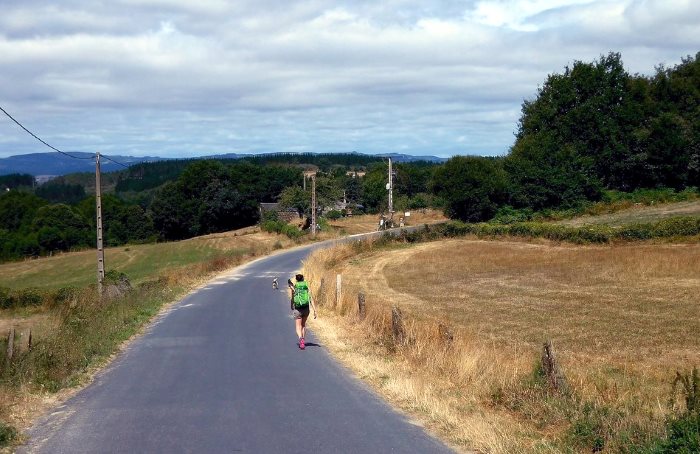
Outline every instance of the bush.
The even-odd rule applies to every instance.
[[[12,290],[4,287],[0,289],[0,309],[6,309],[23,307],[38,306],[42,304],[47,299],[47,295],[42,293],[36,289],[28,288],[30,289]]]
[[[667,437],[658,446],[653,452],[660,453],[696,453],[700,452],[700,412],[693,414],[688,414],[675,418],[670,419],[667,424]]]
[[[17,436],[17,430],[13,427],[2,422],[0,422],[0,447],[6,446],[14,440]]]
[[[9,288],[4,287],[0,287],[0,309],[7,309],[14,306],[14,299]]]
[[[335,220],[340,219],[343,215],[342,211],[336,210],[330,210],[329,212],[325,214],[326,219]]]
[[[500,208],[496,213],[492,221],[506,224],[510,224],[518,222],[532,221],[534,217],[534,213],[532,209],[528,208],[519,209],[515,209],[512,207],[507,205]]]

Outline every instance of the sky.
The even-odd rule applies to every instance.
[[[457,155],[505,155],[513,143],[523,101],[534,98],[548,74],[561,73],[576,60],[590,62],[609,52],[620,52],[627,71],[651,76],[658,65],[672,66],[700,51],[700,0],[365,0],[343,1],[319,0],[0,0],[0,105],[41,139],[64,151],[100,152],[109,155],[189,157],[227,153],[320,152],[400,153],[446,157]],[[50,151],[0,113],[0,157]]]

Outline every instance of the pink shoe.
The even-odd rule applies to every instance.
[[[303,350],[305,349],[305,342],[304,338],[300,338],[299,347],[302,351]]]

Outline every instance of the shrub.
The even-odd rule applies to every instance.
[[[13,290],[4,287],[0,289],[0,309],[6,309],[22,307],[37,306],[41,305],[47,298],[47,294],[42,294],[39,290],[30,288],[29,289]]]
[[[7,309],[14,306],[14,299],[9,288],[4,287],[0,287],[0,309]]]
[[[6,446],[11,442],[17,437],[17,430],[13,427],[2,422],[0,422],[0,447]]]
[[[340,219],[343,215],[341,211],[337,210],[332,210],[325,214],[326,219],[335,220]]]
[[[21,307],[38,306],[42,304],[44,297],[38,290],[29,288],[30,289],[22,289],[17,292],[17,305]]]

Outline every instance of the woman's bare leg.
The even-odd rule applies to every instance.
[[[302,338],[303,336],[303,324],[302,319],[296,319],[295,322],[296,327],[296,331],[298,338]]]

